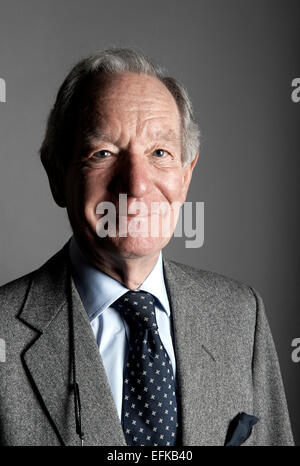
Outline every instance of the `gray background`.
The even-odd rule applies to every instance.
[[[0,252],[1,256],[0,285],[37,267],[62,246],[71,234],[65,212],[54,204],[37,154],[44,132],[46,118],[58,87],[69,69],[80,58],[110,45],[139,47],[183,82],[190,92],[203,135],[201,156],[190,189],[189,200],[205,202],[205,245],[199,249],[185,249],[183,239],[174,239],[166,250],[167,256],[185,263],[229,275],[254,286],[263,297],[280,360],[295,438],[300,445],[300,364],[291,362],[291,340],[300,336],[299,297],[299,248],[300,228],[298,202],[299,194],[299,106],[291,101],[291,80],[299,76],[300,2],[291,0],[200,0],[194,1],[72,0],[0,1],[0,76],[7,81],[7,103],[0,103]]]

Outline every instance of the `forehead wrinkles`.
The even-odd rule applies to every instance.
[[[103,99],[98,99],[84,108],[81,128],[86,139],[92,141],[104,135],[111,139],[126,138],[132,136],[146,138],[164,136],[165,140],[172,141],[180,139],[181,135],[181,124],[179,112],[174,100],[174,106],[163,103],[158,99],[143,99],[136,102],[127,96],[115,99],[110,96]]]
[[[84,98],[80,120],[81,143],[85,145],[95,145],[104,132],[108,139],[112,139],[117,142],[122,141],[125,146],[130,137],[149,137],[153,133],[159,135],[159,131],[167,134],[166,138],[171,140],[171,129],[176,135],[176,140],[182,140],[182,127],[181,116],[176,101],[170,92],[161,81],[153,77],[145,75],[139,75],[132,73],[123,73],[116,75],[97,78],[92,81]]]

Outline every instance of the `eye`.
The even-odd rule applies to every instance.
[[[101,159],[109,157],[111,154],[111,152],[107,150],[102,150],[98,151],[93,154],[96,158],[100,158]]]
[[[156,157],[162,157],[168,153],[164,150],[159,148],[159,149],[154,150],[153,153]]]

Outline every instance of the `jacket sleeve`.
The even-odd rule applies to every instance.
[[[253,390],[253,401],[254,415],[258,417],[259,421],[253,429],[252,438],[252,444],[257,445],[273,446],[278,445],[294,445],[293,435],[291,429],[286,399],[277,354],[265,312],[263,302],[260,296],[253,290],[257,305],[254,343],[252,364]]]

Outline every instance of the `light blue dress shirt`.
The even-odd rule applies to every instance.
[[[127,357],[129,334],[129,329],[121,314],[111,306],[115,301],[129,290],[119,282],[105,273],[92,266],[81,252],[73,236],[72,237],[69,250],[72,266],[72,273],[76,287],[88,316],[100,353],[120,419],[121,420],[122,407],[123,375],[124,362]],[[170,318],[170,307],[165,285],[163,273],[162,257],[161,253],[152,271],[138,289],[148,292],[156,297],[155,304],[156,318],[160,337],[169,355],[173,368],[174,376],[176,376],[176,366]]]

